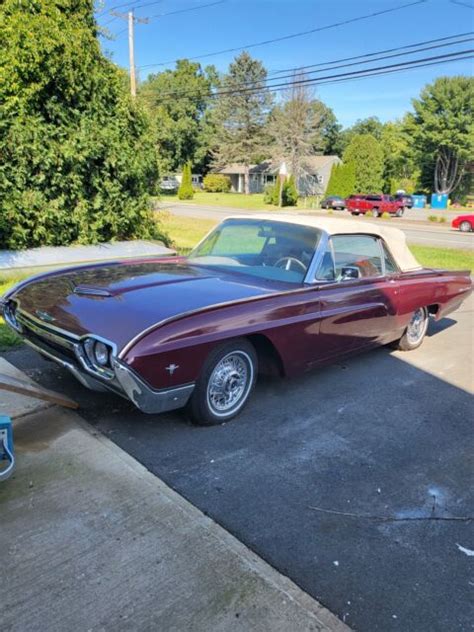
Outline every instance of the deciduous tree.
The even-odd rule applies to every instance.
[[[269,118],[268,131],[270,140],[271,156],[275,162],[285,161],[296,183],[309,174],[307,169],[306,158],[315,153],[315,145],[322,143],[319,113],[314,106],[314,97],[313,92],[309,86],[300,82],[306,77],[303,73],[296,73],[291,87],[284,93],[282,102],[274,107]]]
[[[200,64],[183,59],[176,62],[176,69],[150,75],[139,89],[139,97],[151,115],[154,126],[153,134],[163,171],[173,172],[189,161],[201,168],[205,166],[208,151],[207,122],[206,114],[210,98],[211,90],[217,79],[216,71],[212,66],[203,70]]]
[[[474,119],[473,114],[474,92],[474,77],[457,76],[455,77],[440,77],[433,83],[426,86],[422,91],[419,99],[413,100],[414,113],[407,117],[407,130],[413,140],[413,148],[420,164],[422,181],[428,188],[432,188],[438,193],[450,193],[460,185],[466,163],[474,160]]]

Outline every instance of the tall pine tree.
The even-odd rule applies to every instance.
[[[263,151],[265,142],[265,125],[272,98],[266,87],[267,72],[261,62],[252,58],[247,52],[242,52],[230,65],[228,74],[224,76],[219,89],[219,98],[216,108],[216,118],[219,122],[214,157],[215,166],[221,166],[232,163],[239,163],[245,166],[244,183],[245,193],[250,193],[249,167]]]

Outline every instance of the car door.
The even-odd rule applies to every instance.
[[[359,234],[337,235],[331,237],[319,268],[316,273],[320,302],[320,325],[317,348],[315,352],[314,363],[364,348],[384,344],[393,339],[393,333],[397,326],[397,301],[399,288],[397,268],[381,240],[375,236]]]

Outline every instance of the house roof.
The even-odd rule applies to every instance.
[[[331,164],[335,162],[341,162],[340,157],[333,155],[315,155],[305,157],[303,161],[306,169],[311,173],[315,173],[327,164]],[[278,173],[281,164],[277,161],[267,160],[257,164],[250,165],[249,172],[251,174],[263,173],[272,174]],[[234,164],[227,165],[220,169],[216,169],[215,172],[226,175],[244,175],[246,172],[246,166],[239,163],[232,163]]]
[[[269,220],[312,227],[320,229],[330,235],[343,234],[368,234],[380,236],[387,244],[399,267],[403,271],[417,270],[422,268],[407,246],[405,233],[398,229],[367,222],[361,222],[353,219],[333,218],[285,214],[281,213],[275,214],[263,214],[234,215],[225,219]]]

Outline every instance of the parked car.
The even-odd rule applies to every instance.
[[[346,206],[345,201],[342,197],[338,196],[329,196],[322,200],[321,205],[321,209],[326,209],[345,210]]]
[[[404,212],[404,206],[402,202],[388,195],[382,194],[370,194],[368,195],[358,195],[350,196],[346,201],[347,210],[353,215],[359,215],[364,214],[370,211],[374,217],[378,217],[385,212],[398,217],[402,216]]]
[[[180,185],[179,181],[176,176],[165,176],[161,179],[160,186],[160,190],[164,192],[171,193],[177,191]]]
[[[395,201],[400,201],[405,209],[410,209],[412,208],[414,203],[413,198],[411,195],[403,194],[397,194],[393,196]]]
[[[83,385],[95,390],[110,390],[132,401],[142,412],[157,413],[185,407],[193,421],[199,424],[223,423],[238,414],[247,402],[259,371],[291,376],[346,355],[390,343],[403,350],[415,349],[423,342],[430,315],[437,320],[456,310],[471,292],[470,272],[423,269],[408,249],[404,235],[400,230],[352,220],[266,214],[228,218],[215,228],[195,248],[188,257],[145,258],[83,266],[45,273],[19,283],[2,298],[2,312],[7,323],[27,344],[71,372]]]
[[[453,219],[451,225],[453,229],[458,229],[462,232],[470,232],[474,231],[474,214],[469,214],[465,215],[460,215]]]

